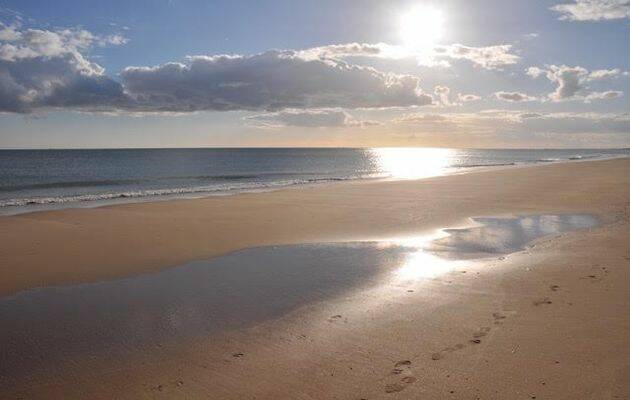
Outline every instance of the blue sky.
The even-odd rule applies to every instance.
[[[484,1],[215,1],[183,0],[159,1],[20,1],[0,1],[0,148],[33,147],[292,146],[443,146],[466,147],[573,147],[630,146],[630,57],[626,48],[630,40],[630,6],[622,0]],[[425,44],[434,29],[441,34]]]

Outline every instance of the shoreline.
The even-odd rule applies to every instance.
[[[626,207],[630,192],[630,179],[626,172],[630,167],[630,158],[551,164],[477,172],[416,180],[373,182],[345,182],[322,186],[300,187],[261,193],[160,202],[135,203],[86,209],[65,209],[0,217],[0,296],[35,287],[113,279],[154,271],[196,260],[207,259],[245,248],[277,244],[295,244],[417,234],[456,224],[469,217],[510,213],[561,212],[591,212],[601,215]]]
[[[342,178],[328,180],[324,179],[320,182],[297,183],[259,188],[208,191],[204,190],[178,193],[139,195],[140,196],[119,194],[112,198],[100,199],[76,200],[5,206],[0,207],[0,217],[70,209],[89,209],[129,204],[163,202],[200,199],[216,197],[226,197],[250,194],[265,193],[286,190],[352,183],[360,183],[402,181],[421,181],[427,179],[474,173],[490,171],[498,171],[506,169],[516,169],[558,164],[603,161],[630,158],[630,154],[613,156],[558,160],[542,161],[521,163],[515,162],[505,164],[453,167],[439,175],[418,178],[374,177]],[[84,195],[89,197],[94,195]]]

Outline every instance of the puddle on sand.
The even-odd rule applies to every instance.
[[[400,265],[412,249],[399,246],[380,248],[371,243],[280,246],[253,248],[210,260],[194,262],[162,272],[113,281],[64,287],[53,287],[31,290],[0,300],[0,388],[4,377],[26,374],[44,364],[55,366],[55,361],[73,357],[97,357],[104,352],[119,352],[122,358],[127,350],[149,347],[169,341],[183,342],[206,336],[221,330],[244,327],[255,322],[280,316],[302,305],[332,297],[357,287],[378,284],[384,274]]]
[[[38,369],[54,369],[57,361],[75,357],[97,357],[104,352],[153,351],[157,343],[206,337],[221,330],[244,327],[251,323],[280,316],[304,304],[328,299],[353,289],[388,284],[393,276],[406,279],[418,279],[437,275],[453,270],[453,259],[469,259],[513,252],[538,237],[597,225],[597,219],[587,215],[541,215],[510,218],[478,218],[473,220],[480,225],[469,228],[445,230],[440,238],[414,242],[365,242],[263,247],[248,249],[210,260],[194,262],[158,273],[113,281],[64,287],[51,287],[26,291],[0,300],[0,382],[24,377]]]
[[[563,214],[559,215],[534,215],[499,218],[472,218],[476,226],[457,229],[446,229],[442,231],[447,235],[431,242],[426,250],[442,257],[450,259],[471,259],[513,253],[524,249],[527,244],[541,237],[579,229],[592,228],[599,224],[598,219],[592,215],[584,214]]]

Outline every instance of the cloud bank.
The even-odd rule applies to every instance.
[[[418,76],[382,72],[370,67],[354,65],[338,58],[314,57],[313,54],[343,55],[374,52],[369,46],[353,45],[342,45],[311,51],[270,51],[253,55],[225,55],[188,57],[184,62],[171,62],[151,67],[127,67],[120,74],[120,81],[108,77],[102,67],[88,58],[85,53],[95,46],[118,45],[126,43],[126,39],[119,35],[99,36],[82,29],[46,30],[20,29],[19,25],[1,25],[0,30],[0,112],[28,113],[51,109],[70,109],[84,111],[151,113],[157,112],[172,113],[237,110],[274,111],[285,109],[336,108],[374,108],[419,106],[431,104],[432,96],[422,93]]]
[[[182,112],[209,110],[223,111],[230,110],[261,110],[272,111],[287,108],[369,108],[419,106],[431,104],[431,96],[421,93],[419,77],[384,73],[372,68],[353,65],[341,61],[304,58],[294,51],[269,51],[251,56],[201,56],[189,57],[186,63],[169,63],[153,67],[130,67],[123,70],[121,76],[123,84],[134,104],[135,109],[143,111],[159,111]]]
[[[609,134],[626,133],[630,131],[630,114],[626,113],[617,114],[611,113],[545,113],[524,111],[488,110],[475,113],[449,113],[439,114],[417,113],[408,114],[393,120],[394,124],[409,126],[419,132],[450,134],[454,133],[473,134],[534,133],[539,134]]]

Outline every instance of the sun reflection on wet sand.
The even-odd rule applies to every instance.
[[[447,237],[449,235],[444,230],[440,230],[434,233],[416,236],[409,236],[393,238],[377,242],[384,247],[390,246],[401,247],[408,249],[404,260],[397,269],[392,272],[396,282],[400,283],[408,281],[413,281],[425,278],[433,278],[451,271],[459,267],[461,262],[440,257],[427,250],[434,241]]]
[[[428,252],[423,249],[419,249],[419,250],[408,255],[407,260],[403,263],[399,269],[395,271],[395,276],[402,281],[416,280],[424,278],[432,278],[449,272],[457,268],[461,263],[458,261],[453,261],[441,258]]]
[[[381,243],[385,245],[401,246],[412,250],[406,253],[405,260],[393,273],[399,281],[408,281],[436,277],[452,271],[474,260],[481,261],[509,254],[521,250],[529,243],[539,238],[552,234],[556,234],[578,229],[591,228],[599,224],[597,218],[591,215],[576,214],[558,215],[535,215],[495,218],[472,218],[468,227],[443,229],[435,233],[422,236],[413,236],[390,239]]]

